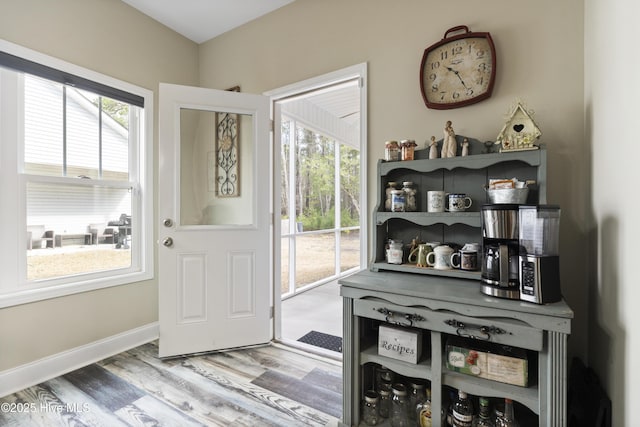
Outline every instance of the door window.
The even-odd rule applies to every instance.
[[[254,224],[255,212],[253,153],[254,155],[253,115],[239,113],[180,108],[180,225],[185,226],[248,226]]]

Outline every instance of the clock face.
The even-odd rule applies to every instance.
[[[427,107],[437,109],[447,109],[461,107],[478,102],[489,97],[493,88],[495,73],[495,50],[491,39],[488,33],[474,33],[483,35],[477,36],[460,36],[442,40],[426,49],[422,60],[420,77],[422,93]]]

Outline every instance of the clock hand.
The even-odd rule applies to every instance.
[[[450,67],[445,67],[450,71],[451,71],[458,77],[462,84],[466,89],[468,89],[465,83],[461,77],[458,71],[453,69]]]

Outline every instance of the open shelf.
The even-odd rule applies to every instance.
[[[392,271],[410,273],[430,275],[445,277],[454,277],[464,279],[480,281],[481,277],[481,271],[467,271],[458,269],[442,270],[435,269],[431,267],[418,267],[414,264],[391,264],[384,262],[375,262],[370,265],[370,269],[373,271]]]
[[[413,364],[399,360],[379,355],[378,352],[377,346],[370,346],[360,352],[360,361],[361,365],[368,363],[375,363],[383,366],[403,376],[431,380],[431,360],[427,354],[423,354],[422,358],[417,364]]]

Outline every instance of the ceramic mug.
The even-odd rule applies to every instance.
[[[451,256],[453,253],[453,249],[450,247],[445,245],[441,245],[435,248],[434,248],[433,252],[428,253],[426,260],[429,267],[440,270],[447,270],[451,269]]]
[[[447,211],[454,212],[462,212],[470,208],[472,204],[472,199],[465,194],[457,193],[455,194],[451,194],[447,195],[448,203]]]
[[[444,212],[444,205],[446,193],[443,191],[427,191],[427,212]]]
[[[463,246],[461,250],[466,251],[475,251],[479,253],[480,251],[480,244],[478,243],[473,242],[471,243],[467,243]]]
[[[413,249],[409,255],[408,260],[411,263],[415,263],[419,267],[427,267],[427,255],[433,251],[432,245],[425,243],[419,245]]]
[[[453,253],[450,258],[450,263],[453,268],[469,271],[474,271],[478,269],[478,260],[477,251],[467,250],[461,250],[461,251]],[[455,261],[457,257],[458,261]]]

